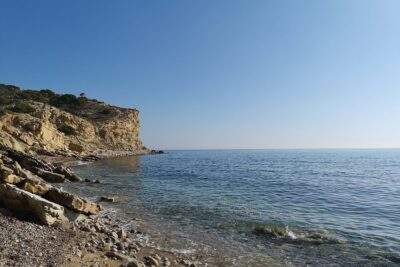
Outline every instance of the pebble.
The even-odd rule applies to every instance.
[[[159,262],[154,257],[148,256],[144,258],[146,259],[146,260],[149,264],[150,265],[159,266]]]
[[[145,265],[142,263],[137,261],[137,260],[134,260],[130,261],[127,265],[127,267],[142,267]]]
[[[127,233],[122,229],[120,229],[117,234],[119,238],[126,238],[127,237]]]
[[[114,240],[118,240],[118,234],[116,232],[112,232],[111,235],[114,239]]]

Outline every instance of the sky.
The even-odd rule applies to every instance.
[[[85,93],[88,97],[102,100],[114,105],[140,109],[141,135],[146,146],[156,149],[294,148],[400,148],[400,1],[380,0],[291,1],[245,0],[172,0],[168,1],[94,0],[43,1],[0,0],[0,83],[14,84],[23,88],[39,89],[48,88],[60,93]]]

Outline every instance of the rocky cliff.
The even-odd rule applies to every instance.
[[[60,152],[70,152],[84,154],[102,151],[135,151],[148,152],[140,139],[139,111],[135,109],[129,109],[112,106],[95,100],[91,100],[84,97],[77,97],[70,95],[58,95],[49,90],[38,91],[14,89],[5,89],[3,85],[0,89],[0,148],[4,149],[9,148],[29,153],[33,151],[45,153]],[[28,96],[23,94],[28,92]]]

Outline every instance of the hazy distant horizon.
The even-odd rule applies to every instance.
[[[207,150],[211,151],[216,150],[214,151],[221,150],[396,150],[400,149],[400,147],[332,147],[328,147],[304,148],[298,147],[300,148],[162,148],[162,150],[167,151],[198,151]],[[149,148],[152,149],[158,149],[156,148]]]
[[[35,89],[48,88],[61,93],[85,93],[90,98],[95,98],[117,106],[132,107],[140,110],[143,143],[148,147],[156,149],[247,149],[400,148],[400,89],[400,55],[399,18],[400,1],[257,1],[123,1],[114,2],[99,0],[56,2],[48,0],[25,2],[6,0],[0,3],[2,14],[0,18],[0,82]]]

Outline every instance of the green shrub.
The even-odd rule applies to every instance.
[[[7,91],[11,92],[12,91],[19,91],[20,89],[19,87],[11,85],[4,84],[0,84],[0,91]]]
[[[10,101],[7,97],[0,95],[0,105],[6,105],[10,103]]]
[[[35,108],[29,104],[27,103],[20,102],[20,103],[15,104],[14,107],[10,108],[11,111],[19,113],[31,113],[35,112]]]
[[[50,104],[57,107],[64,106],[68,106],[72,107],[77,106],[81,106],[82,104],[82,103],[75,95],[69,94],[66,94],[62,95],[57,95],[50,99]]]
[[[71,127],[73,126],[65,125],[65,124],[58,127],[58,130],[66,135],[75,135],[77,134],[75,128]]]
[[[100,111],[100,114],[107,115],[111,114],[112,112],[112,110],[110,109],[102,109],[104,110]]]
[[[55,96],[56,94],[56,93],[49,89],[44,89],[40,90],[40,93],[44,96],[50,99],[51,98]]]

